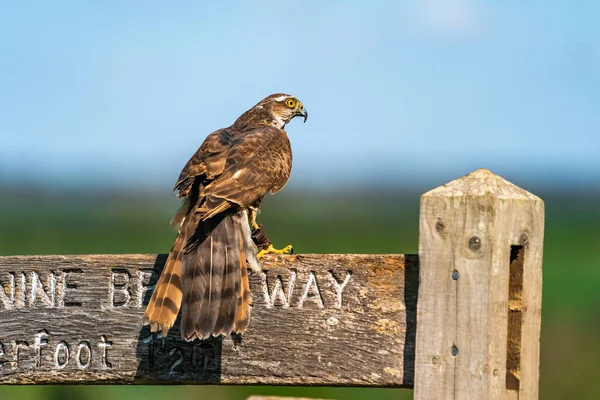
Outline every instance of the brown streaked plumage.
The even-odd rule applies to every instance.
[[[308,115],[301,102],[288,94],[274,94],[265,98],[243,114],[230,127],[211,132],[183,169],[174,188],[185,201],[173,219],[171,224],[178,229],[178,234],[145,313],[144,323],[150,325],[152,332],[162,331],[165,336],[182,308],[181,335],[185,340],[202,339],[232,332],[243,333],[248,325],[252,298],[248,278],[248,266],[255,271],[260,271],[256,245],[253,241],[249,221],[250,213],[258,209],[265,194],[273,194],[282,189],[288,181],[291,170],[292,156],[290,142],[283,127],[295,116],[304,116],[305,122]]]

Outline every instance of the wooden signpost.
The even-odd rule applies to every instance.
[[[26,256],[0,257],[0,384],[52,383],[194,383],[398,387],[415,388],[415,400],[456,399],[511,399],[530,400],[538,398],[539,353],[544,205],[540,199],[488,171],[482,169],[423,195],[421,205],[419,255],[315,255],[265,256],[262,273],[250,277],[254,299],[250,327],[244,337],[223,337],[206,341],[186,342],[180,339],[177,324],[166,338],[150,334],[147,326],[142,328],[143,312],[165,260],[165,255]]]

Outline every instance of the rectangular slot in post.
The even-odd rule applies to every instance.
[[[520,386],[520,363],[522,322],[523,300],[523,278],[524,250],[523,246],[511,246],[510,253],[509,281],[508,296],[508,319],[507,350],[506,389],[511,390],[518,391]]]

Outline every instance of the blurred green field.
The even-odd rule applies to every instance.
[[[546,218],[540,399],[597,399],[600,392],[600,380],[596,379],[600,370],[600,309],[600,208],[600,195],[587,193],[537,193],[546,203]],[[167,253],[175,236],[169,225],[169,220],[179,202],[171,194],[103,192],[69,193],[52,193],[21,188],[17,190],[4,188],[0,197],[0,255],[114,253]],[[418,240],[418,214],[420,190],[410,190],[401,194],[382,191],[349,192],[330,195],[288,191],[266,199],[259,219],[276,245],[293,244],[297,253],[416,253]],[[175,396],[179,399],[244,399],[251,394],[270,394],[321,397],[335,399],[411,399],[412,391],[395,389],[184,386],[173,387],[67,386],[32,386],[28,387],[0,387],[0,399],[35,399],[40,398],[149,400]]]

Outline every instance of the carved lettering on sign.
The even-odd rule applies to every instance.
[[[71,347],[67,341],[63,340],[51,340],[51,335],[47,330],[43,329],[37,332],[34,337],[33,345],[29,345],[28,341],[20,340],[14,340],[7,350],[4,344],[0,341],[0,370],[7,365],[14,369],[25,369],[48,368],[44,364],[44,358],[43,353],[47,347],[53,350],[52,356],[48,357],[51,361],[51,365],[56,369],[74,369],[76,363],[77,369],[84,370],[89,369],[95,359],[90,341],[84,340],[80,341],[76,347]],[[98,367],[107,368],[112,368],[112,364],[109,361],[108,349],[113,346],[112,342],[107,340],[106,336],[102,335],[98,344],[100,349],[101,355]],[[8,361],[8,357],[12,357],[12,361]],[[11,351],[12,347],[12,355],[6,353]],[[74,364],[73,361],[72,357],[76,358]]]
[[[218,372],[220,368],[221,347],[220,340],[214,338],[205,341],[183,342],[179,342],[174,347],[168,343],[161,333],[155,334],[149,333],[142,337],[142,343],[147,346],[147,355],[149,370],[155,371],[158,367],[161,371],[170,375],[186,372],[192,370],[204,373],[211,373]],[[143,350],[141,354],[146,354]]]
[[[11,272],[0,275],[0,309],[12,310],[25,307],[34,308],[49,308],[82,307],[83,305],[78,295],[79,286],[83,283],[83,269],[66,269],[57,271],[43,272]],[[268,277],[266,271],[260,273],[261,291],[267,308],[278,306],[286,309],[294,305],[300,308],[304,307],[306,302],[312,300],[318,308],[331,307],[341,308],[343,304],[343,293],[353,274],[349,270],[344,277],[336,276],[331,270],[328,277],[320,278],[312,272],[305,275],[306,280],[295,270],[290,270],[288,277],[278,275],[273,279]],[[144,300],[153,289],[156,276],[151,268],[115,268],[110,271],[108,291],[108,303],[102,301],[104,309],[107,303],[109,308],[133,307],[144,308]],[[329,279],[324,287],[335,291],[335,305],[325,304],[319,279]],[[306,282],[303,286],[298,283]],[[295,296],[299,296],[296,303]],[[330,299],[329,295],[324,299]]]
[[[0,301],[5,309],[12,309],[14,308],[16,288],[15,279],[15,274],[16,273],[12,272],[8,274],[8,282],[0,281]]]
[[[176,359],[172,362],[169,368],[169,374],[171,374],[175,373],[175,368],[182,363],[183,359],[183,355],[181,350],[179,347],[175,347],[169,351],[169,355],[174,356],[172,355],[176,355]]]
[[[83,341],[79,343],[76,357],[77,367],[83,370],[88,368],[92,360],[92,354],[90,345],[88,341]]]
[[[106,336],[102,335],[100,341],[98,345],[99,346],[101,350],[101,354],[102,366],[105,368],[112,368],[112,365],[108,360],[107,348],[112,347],[112,342],[106,340]]]
[[[58,369],[62,369],[67,366],[70,356],[70,350],[68,345],[65,341],[61,341],[55,346],[54,359],[54,364]]]
[[[140,269],[137,271],[138,279],[137,302],[137,307],[141,308],[143,305],[144,298],[147,292],[151,292],[155,285],[150,283],[154,275],[154,271],[151,269]]]
[[[214,372],[218,371],[219,367],[220,350],[213,344],[215,343],[193,343],[192,351],[195,351],[191,354],[193,355],[192,359],[193,365],[201,365],[202,371],[205,372]],[[199,348],[199,352],[195,350]]]
[[[127,270],[119,269],[113,269],[111,272],[111,279],[109,287],[109,306],[112,308],[128,306],[131,299],[131,295],[129,289],[129,283],[131,276]]]
[[[276,300],[279,300],[283,308],[289,308],[291,304],[291,300],[294,289],[297,276],[296,271],[292,270],[288,281],[287,296],[286,295],[283,288],[283,282],[280,274],[276,277],[272,292],[269,293],[267,278],[265,271],[260,273],[264,298],[267,309],[274,307]]]
[[[29,306],[34,307],[36,303],[41,301],[42,304],[47,307],[55,307],[56,283],[56,276],[54,272],[50,272],[47,274],[46,285],[43,284],[39,274],[34,271],[31,274],[31,292]]]
[[[24,272],[11,272],[6,274],[0,275],[0,307],[7,310],[20,309],[28,306],[30,308],[62,308],[66,306],[82,306],[81,302],[76,300],[76,296],[77,282],[74,282],[77,274],[84,273],[79,269],[68,269],[63,271],[37,272],[38,271]]]
[[[25,350],[29,349],[29,345],[28,342],[24,341],[17,340],[15,343],[13,352],[14,352],[13,357],[14,363],[14,365],[17,369],[19,366],[19,359],[20,361],[21,350]]]
[[[26,301],[26,276],[24,272],[22,272],[21,275],[20,286],[21,288],[20,295],[15,301],[15,306],[16,308],[20,308],[25,307]]]
[[[129,269],[112,269],[109,289],[109,307],[113,308],[126,307],[143,307],[144,298],[146,293],[154,288],[154,285],[150,283],[154,275],[152,269],[138,269],[132,273]]]
[[[295,290],[299,282],[305,281],[301,275],[300,278],[295,270],[290,270],[290,274],[287,280],[287,288],[281,275],[277,275],[271,283],[267,275],[268,271],[264,271],[259,274],[261,281],[261,289],[266,307],[271,308],[279,304],[284,309],[292,306]],[[324,309],[325,305],[317,275],[313,272],[309,272],[306,278],[306,283],[300,289],[299,297],[296,306],[302,309],[307,301],[313,302],[317,308]],[[328,307],[342,308],[343,302],[343,294],[352,276],[352,272],[348,270],[345,276],[341,281],[335,276],[333,271],[329,271],[329,282],[325,284],[325,288],[328,288],[334,292],[335,300],[334,305],[328,305]],[[330,294],[327,298],[331,298]]]
[[[1,341],[0,343],[0,369],[2,368],[7,361],[5,360],[3,360],[5,356],[5,352],[4,345]]]
[[[304,291],[298,303],[298,308],[303,308],[305,300],[314,300],[319,308],[324,308],[323,300],[319,289],[315,275],[312,271],[309,274],[308,280],[305,286]]]
[[[148,355],[149,367],[152,368],[154,367],[154,360],[156,349],[157,351],[154,341],[156,339],[160,339],[161,341],[159,349],[164,349],[165,345],[165,339],[161,331],[157,333],[150,333],[146,336],[142,338],[142,342],[148,346]]]
[[[80,269],[68,269],[61,272],[61,277],[60,281],[61,283],[57,298],[57,305],[59,308],[66,307],[81,307],[82,305],[81,301],[76,301],[77,297],[75,293],[78,287],[77,280],[81,280],[81,275],[84,271]]]
[[[42,347],[47,346],[48,344],[48,340],[44,338],[48,337],[48,332],[45,330],[40,330],[36,335],[34,340],[35,358],[36,359],[35,366],[40,368],[42,359],[41,353]]]
[[[350,280],[352,275],[352,271],[348,271],[343,281],[340,283],[334,275],[333,271],[329,271],[330,276],[330,280],[331,280],[336,292],[337,299],[336,300],[336,308],[342,308],[343,301],[342,296],[344,290],[346,286]]]

